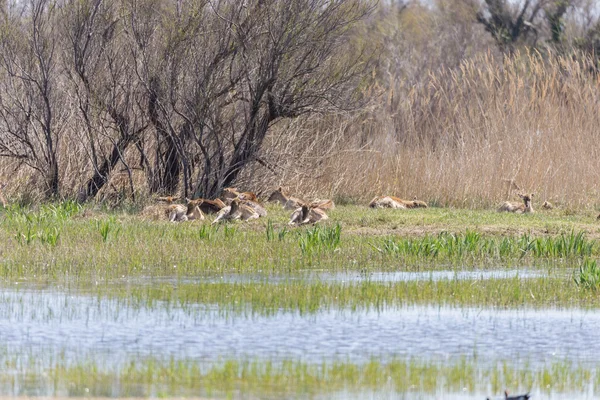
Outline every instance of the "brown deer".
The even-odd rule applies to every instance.
[[[269,197],[267,201],[272,202],[279,202],[285,209],[294,210],[308,203],[302,199],[290,196],[286,193],[281,186],[272,193]]]
[[[186,198],[187,209],[186,212],[186,216],[188,220],[197,220],[201,221],[205,220],[205,216],[200,207],[203,202],[203,199],[189,200],[191,199]]]
[[[288,225],[294,226],[294,225],[298,226],[308,224],[314,224],[320,221],[329,219],[325,211],[319,208],[312,208],[307,205],[302,205],[304,206],[298,208],[292,213],[291,218]]]
[[[416,196],[413,200],[406,200],[393,196],[377,196],[369,202],[369,207],[374,208],[384,208],[401,209],[424,208],[428,207],[427,203],[417,200]]]
[[[208,214],[214,214],[219,212],[227,206],[222,200],[218,198],[214,200],[211,200],[200,198],[196,199],[193,201],[198,201],[198,206],[203,213]]]
[[[334,200],[328,199],[317,199],[311,202],[308,202],[300,198],[290,196],[285,192],[281,186],[272,193],[269,197],[267,201],[272,202],[278,202],[283,205],[285,209],[291,210],[295,210],[304,205],[306,205],[310,208],[318,208],[324,210],[330,210],[335,208]]]
[[[219,211],[218,215],[212,223],[213,224],[219,223],[220,221],[224,221],[240,219],[243,221],[247,221],[259,218],[259,214],[251,207],[245,204],[243,204],[241,200],[237,198],[232,200],[230,205],[225,207]]]
[[[523,203],[508,201],[504,202],[498,209],[499,212],[528,213],[533,213],[534,211],[532,205],[532,199],[534,196],[533,192],[532,194],[518,194],[523,201]]]
[[[258,199],[255,193],[249,192],[239,192],[237,188],[227,187],[229,188],[224,188],[222,193],[221,198],[226,202],[235,198],[238,198],[242,200],[247,200],[255,202],[258,202]]]

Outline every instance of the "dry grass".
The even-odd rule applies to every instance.
[[[369,111],[353,115],[305,122],[304,128],[313,132],[311,147],[303,152],[286,149],[279,154],[295,154],[296,170],[287,167],[278,177],[279,182],[287,182],[301,194],[307,191],[364,201],[377,194],[390,194],[408,198],[416,196],[433,204],[473,208],[497,205],[501,200],[516,199],[516,189],[508,190],[511,179],[524,191],[535,193],[538,201],[549,200],[563,207],[586,209],[598,206],[600,160],[597,139],[600,134],[600,117],[596,110],[600,101],[599,76],[591,73],[593,61],[580,54],[576,57],[544,56],[537,53],[521,53],[498,61],[488,53],[464,61],[457,70],[443,69],[431,74],[426,85],[408,87],[400,78],[386,84],[389,92],[380,92]],[[296,134],[310,136],[297,127]]]

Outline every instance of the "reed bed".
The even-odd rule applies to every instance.
[[[464,59],[458,65],[427,70],[428,75],[417,80],[403,79],[402,75],[384,74],[368,93],[373,99],[371,107],[353,115],[345,115],[327,120],[298,121],[294,127],[284,127],[286,131],[311,133],[323,142],[307,153],[285,149],[282,154],[297,154],[298,165],[306,166],[320,154],[324,161],[314,171],[304,167],[302,175],[290,166],[277,176],[274,183],[285,183],[294,188],[311,188],[314,192],[336,196],[339,200],[367,201],[375,195],[388,194],[409,198],[416,196],[432,204],[465,208],[491,207],[503,200],[518,200],[512,182],[521,190],[535,194],[541,201],[548,200],[571,209],[597,209],[600,205],[598,172],[600,165],[597,142],[600,123],[598,113],[593,112],[599,100],[599,75],[591,73],[595,67],[595,59],[582,54],[563,56],[524,51],[510,56],[498,56],[489,51]]]

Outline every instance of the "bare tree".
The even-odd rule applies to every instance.
[[[162,183],[173,189],[167,182],[175,176],[171,158],[183,164],[185,191],[192,190],[196,196],[213,196],[235,181],[240,171],[250,163],[262,161],[260,153],[269,128],[277,121],[310,113],[324,113],[350,106],[357,100],[355,90],[368,66],[368,56],[362,49],[352,48],[349,37],[352,27],[373,9],[361,0],[295,0],[291,1],[263,0],[240,2],[229,0],[208,0],[193,3],[194,14],[172,16],[178,23],[176,31],[163,30],[162,47],[145,46],[143,60],[148,61],[140,71],[149,95],[149,114],[158,136],[164,138],[169,150],[155,155],[172,175]],[[197,177],[194,185],[192,173]]]
[[[484,25],[485,29],[490,33],[501,49],[511,51],[514,49],[514,45],[519,41],[524,41],[532,35],[537,40],[537,34],[536,21],[546,2],[545,0],[525,0],[519,3],[511,3],[504,0],[484,0],[485,5],[481,11],[477,12],[477,21]]]
[[[0,156],[16,158],[38,171],[44,179],[46,196],[59,196],[59,162],[58,158],[61,132],[64,127],[65,115],[68,110],[64,105],[63,95],[58,87],[56,24],[56,4],[48,0],[31,0],[24,5],[18,3],[4,12],[0,40],[0,68],[5,75],[0,84],[0,119],[7,134],[0,135]]]
[[[146,127],[144,114],[139,105],[143,97],[143,92],[139,90],[133,66],[136,61],[129,52],[121,36],[122,26],[117,15],[115,3],[99,0],[68,0],[64,8],[65,64],[68,77],[73,86],[79,113],[85,128],[84,143],[93,171],[80,193],[80,199],[94,197],[107,182],[112,171],[119,162],[123,164],[131,180],[131,170],[124,155],[130,146],[138,143]]]

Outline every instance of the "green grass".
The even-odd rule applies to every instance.
[[[329,213],[330,221],[320,225],[298,228],[287,227],[290,212],[269,205],[269,217],[248,223],[235,222],[212,227],[209,222],[174,223],[145,220],[131,213],[99,213],[68,202],[29,209],[13,206],[0,213],[0,281],[14,288],[16,282],[34,285],[67,286],[74,294],[80,292],[123,302],[124,307],[142,308],[179,307],[194,313],[198,305],[215,305],[221,313],[265,315],[287,312],[309,315],[325,310],[377,310],[414,305],[511,308],[534,307],[539,309],[558,307],[600,308],[598,267],[600,227],[592,214],[537,213],[532,215],[516,215],[478,210],[430,209],[408,210],[373,210],[357,206],[339,207]],[[546,391],[579,391],[584,385],[600,383],[594,368],[559,362],[538,368],[504,362],[490,364],[475,358],[442,363],[418,359],[356,364],[326,360],[316,366],[299,360],[225,360],[203,364],[199,361],[138,359],[123,367],[106,369],[94,360],[75,365],[59,356],[52,365],[39,365],[34,354],[26,364],[14,354],[6,354],[0,372],[0,386],[14,387],[16,381],[33,389],[15,394],[36,394],[35,388],[46,387],[52,395],[95,396],[148,396],[199,395],[229,397],[248,392],[262,398],[365,390],[434,393],[445,382],[444,390],[459,392],[464,389],[483,393],[489,381],[497,395],[506,387],[528,389],[534,384]],[[298,279],[309,271],[361,273],[365,278],[373,271],[411,271],[503,269],[519,267],[536,270],[541,276],[532,278],[487,279],[391,282],[370,281],[344,282]],[[204,280],[227,274],[246,274],[265,278],[236,283]],[[291,278],[277,283],[269,282],[270,275]]]
[[[261,271],[281,273],[317,268],[324,270],[388,271],[418,269],[443,269],[453,267],[543,266],[556,263],[576,268],[581,257],[600,257],[600,247],[595,243],[600,231],[595,221],[584,215],[514,215],[481,211],[436,209],[404,210],[374,210],[355,206],[339,207],[331,212],[331,223],[311,227],[287,228],[288,212],[276,206],[269,206],[269,218],[247,223],[236,223],[213,227],[207,222],[174,223],[144,220],[132,214],[95,214],[83,217],[81,208],[73,203],[43,206],[36,210],[10,208],[0,215],[0,241],[4,244],[0,261],[0,279],[61,280],[91,282],[137,276],[195,276],[212,273]]]
[[[119,299],[134,307],[170,307],[175,304],[184,309],[200,304],[218,305],[218,309],[224,313],[271,315],[283,312],[296,312],[308,314],[330,309],[379,310],[404,306],[432,304],[461,307],[475,306],[505,308],[533,307],[538,308],[555,307],[566,308],[600,308],[600,299],[595,292],[581,289],[573,280],[573,275],[566,275],[558,277],[493,279],[483,280],[430,280],[399,282],[376,282],[366,281],[353,283],[291,280],[284,283],[273,284],[268,282],[238,283],[206,283],[201,281],[192,283],[155,283],[151,285],[113,284],[93,287],[91,294]]]
[[[518,365],[510,361],[501,361],[492,365],[483,363],[475,357],[443,362],[410,359],[382,362],[374,359],[361,364],[339,361],[325,361],[315,365],[295,360],[258,360],[254,361],[226,360],[212,364],[189,360],[164,360],[150,359],[132,360],[116,372],[106,371],[102,366],[91,361],[69,366],[59,359],[50,366],[41,366],[32,361],[25,372],[18,360],[5,362],[5,367],[0,373],[0,386],[5,394],[21,395],[31,393],[55,396],[147,397],[190,396],[238,397],[240,393],[261,398],[277,398],[293,396],[310,396],[331,394],[342,391],[372,391],[379,394],[408,393],[480,393],[484,396],[501,394],[505,388],[524,391],[538,388],[544,393],[573,393],[581,393],[583,387],[600,386],[600,376],[595,365],[577,365],[559,361],[532,368],[526,361]],[[22,385],[19,393],[10,393],[15,381]]]
[[[568,234],[562,233],[553,237],[534,237],[528,233],[514,237],[484,236],[478,232],[469,230],[458,234],[443,232],[435,236],[428,235],[416,238],[390,237],[385,239],[381,242],[375,241],[374,247],[381,253],[407,259],[436,260],[454,261],[454,262],[471,260],[475,262],[482,260],[494,260],[498,261],[520,259],[528,257],[535,259],[562,260],[572,258],[580,258],[597,254],[596,241],[587,239],[584,232],[576,232],[572,231]]]

